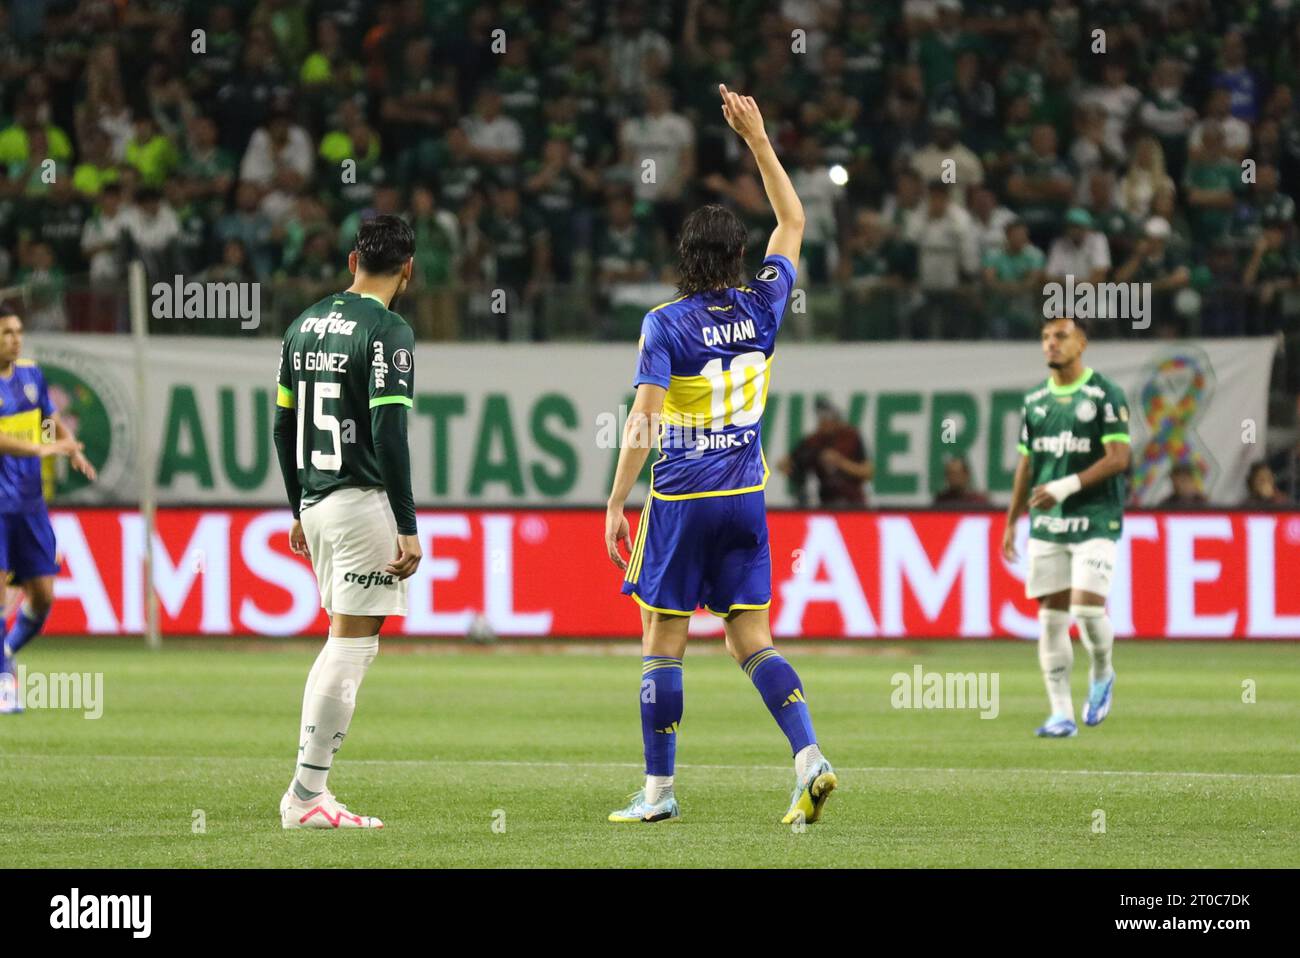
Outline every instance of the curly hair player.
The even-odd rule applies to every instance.
[[[673,784],[676,744],[683,712],[683,661],[690,618],[699,605],[723,619],[727,648],[753,682],[791,746],[797,782],[783,823],[816,822],[838,779],[819,749],[802,683],[794,669],[773,647],[770,625],[771,569],[764,491],[770,473],[762,451],[760,431],[776,336],[794,281],[804,229],[803,207],[769,140],[756,101],[720,87],[724,118],[752,151],[777,222],[758,273],[750,283],[741,283],[746,231],[735,213],[718,206],[704,206],[688,216],[680,233],[680,297],[649,312],[643,322],[634,386],[637,392],[624,434],[606,514],[605,545],[610,559],[625,573],[622,590],[640,605],[643,629],[641,712],[646,781],[627,806],[608,815],[611,822],[659,822],[681,815]],[[648,456],[653,431],[660,446],[634,544],[624,512],[626,500]]]

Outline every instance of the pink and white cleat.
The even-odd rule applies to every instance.
[[[384,827],[380,818],[358,815],[351,812],[327,790],[314,798],[304,801],[297,799],[289,789],[282,798],[280,805],[281,824],[284,829],[339,829],[366,828],[379,829]]]

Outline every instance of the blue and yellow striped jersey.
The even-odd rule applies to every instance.
[[[0,376],[0,433],[30,442],[42,442],[42,421],[54,412],[43,374],[34,360],[18,359],[8,377]],[[0,455],[0,513],[23,512],[43,504],[42,458]]]
[[[664,500],[736,494],[764,489],[769,473],[761,445],[761,422],[767,394],[776,335],[795,279],[795,268],[785,256],[768,256],[751,284],[683,297],[652,310],[644,317],[635,385],[654,383],[667,389],[659,435],[660,457],[652,469],[651,495]]]

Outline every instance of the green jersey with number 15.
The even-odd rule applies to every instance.
[[[296,463],[303,506],[317,502],[334,489],[347,486],[384,487],[372,432],[371,409],[393,402],[412,407],[414,376],[414,336],[409,324],[374,297],[345,291],[320,300],[295,319],[284,335],[279,369],[277,405],[296,411],[297,429]]]
[[[1031,488],[1080,472],[1103,457],[1105,443],[1130,441],[1128,404],[1122,388],[1088,367],[1077,381],[1061,387],[1051,380],[1024,396],[1019,452],[1029,458]],[[1125,475],[1121,474],[1079,491],[1048,510],[1030,509],[1030,537],[1055,542],[1079,542],[1095,538],[1120,539],[1127,482]]]

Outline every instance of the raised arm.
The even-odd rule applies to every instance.
[[[777,221],[777,226],[769,240],[766,255],[780,254],[797,267],[805,222],[803,207],[793,186],[768,139],[761,114],[753,98],[739,95],[720,85],[723,114],[731,128],[741,136],[753,154],[761,176],[766,194]]]

